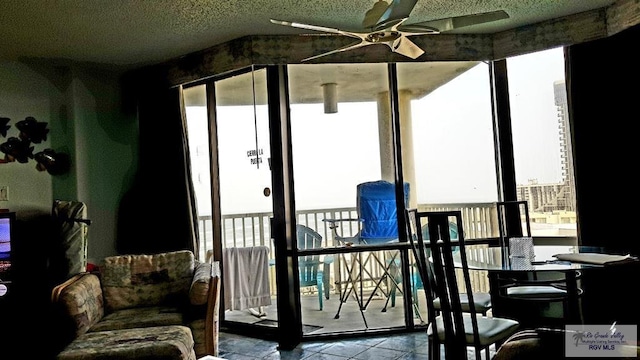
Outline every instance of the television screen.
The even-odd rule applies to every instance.
[[[11,259],[11,245],[12,235],[13,215],[10,213],[0,213],[0,283],[10,281]]]

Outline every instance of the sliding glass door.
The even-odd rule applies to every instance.
[[[277,324],[274,248],[271,238],[270,219],[273,215],[271,191],[271,166],[266,87],[266,72],[263,68],[185,89],[185,101],[194,180],[201,226],[201,239],[200,250],[202,258],[220,260],[223,273],[222,305],[224,322],[275,328]]]
[[[363,242],[358,236],[363,226],[363,215],[358,210],[358,185],[380,181],[395,182],[389,103],[387,64],[303,64],[288,66],[293,162],[295,177],[295,198],[299,239],[298,251],[315,250],[317,254],[299,256],[301,283],[300,296],[304,335],[321,335],[378,329],[405,328],[402,280],[398,250],[358,252]],[[320,239],[315,243],[303,240],[310,232]],[[305,282],[305,277],[318,271],[317,281]],[[353,242],[352,251],[344,249],[346,242]],[[317,271],[307,264],[317,264]],[[399,243],[396,235],[390,242]]]

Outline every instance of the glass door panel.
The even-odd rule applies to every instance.
[[[262,69],[216,81],[215,85],[220,197],[222,236],[223,267],[225,271],[225,321],[254,324],[273,327],[277,326],[274,250],[270,235],[269,220],[272,216],[269,126],[266,85],[266,71]]]
[[[485,62],[434,62],[430,63],[398,63],[398,86],[400,94],[401,123],[405,132],[402,137],[404,179],[412,185],[411,207],[424,211],[462,210],[463,232],[470,251],[483,251],[469,243],[476,239],[482,239],[497,236],[497,229],[492,230],[492,220],[498,193],[493,130],[489,68]],[[420,302],[424,300],[424,288],[418,276],[413,276],[413,293],[419,295],[415,304],[423,319],[416,319],[416,324],[427,318],[426,309]],[[489,290],[486,275],[472,272],[474,279],[474,290],[485,292]]]
[[[199,237],[200,242],[198,251],[200,260],[210,260],[213,255],[213,237],[212,202],[210,159],[210,138],[207,111],[206,84],[184,88],[183,93],[189,150],[191,172],[197,206]]]
[[[269,129],[265,70],[256,70],[212,82],[207,85],[215,88],[215,109],[206,109],[206,85],[185,89],[185,99],[193,173],[200,220],[201,252],[205,257],[215,249],[220,249],[223,271],[223,322],[230,327],[235,323],[265,326],[275,329],[277,325],[275,271],[274,251],[269,228],[272,210]],[[209,147],[217,162],[219,175],[212,181],[210,165],[211,161]],[[211,129],[207,120],[207,111],[213,114],[215,129]],[[213,209],[211,201],[219,195],[219,213]],[[218,233],[221,244],[213,244],[213,233]],[[216,218],[211,214],[221,214]]]
[[[321,239],[310,246],[318,251],[317,259],[309,255],[299,256],[301,279],[300,297],[304,336],[405,327],[402,285],[398,250],[357,252],[357,243],[348,248],[340,238],[356,236],[362,226],[357,209],[358,184],[383,180],[394,183],[392,141],[386,64],[305,64],[288,66],[293,162],[295,178],[295,198],[298,228],[315,233]],[[318,265],[317,281],[304,282],[306,275],[316,275],[309,265],[315,261]],[[298,251],[309,250],[309,242],[299,241]],[[334,232],[328,219],[340,220]],[[341,248],[339,253],[322,252]]]

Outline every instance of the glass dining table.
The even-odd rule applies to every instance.
[[[590,253],[597,250],[593,248],[583,248],[576,246],[544,245],[536,245],[534,248],[534,257],[528,262],[512,257],[510,258],[504,255],[505,250],[500,247],[489,247],[477,249],[466,248],[467,264],[470,270],[503,271],[558,271],[576,269],[578,270],[587,267],[599,266],[598,265],[575,262],[563,261],[558,259],[553,255],[564,254],[572,254],[589,251]]]
[[[488,275],[489,286],[492,299],[492,312],[494,316],[502,316],[513,309],[507,309],[508,302],[504,301],[504,297],[499,295],[499,290],[502,285],[501,279],[506,277],[531,279],[543,273],[563,274],[563,281],[566,285],[568,309],[564,319],[567,324],[575,324],[584,322],[580,298],[583,291],[579,283],[584,272],[598,272],[612,267],[619,264],[627,264],[631,262],[638,262],[637,258],[624,254],[608,253],[604,248],[580,246],[536,245],[533,249],[533,259],[522,259],[521,257],[505,256],[505,249],[498,247],[489,247],[477,249],[465,246],[468,269],[473,270],[486,271]]]
[[[638,261],[638,258],[627,254],[618,254],[614,252],[607,252],[605,248],[600,247],[557,245],[534,245],[533,250],[534,256],[530,259],[524,259],[518,256],[504,256],[505,250],[500,247],[469,248],[467,243],[466,253],[467,263],[470,270],[480,270],[505,272],[512,271],[527,271],[531,272],[546,271],[562,271],[590,269]]]

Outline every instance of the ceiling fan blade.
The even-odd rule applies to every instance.
[[[424,54],[424,50],[423,50],[408,38],[404,36],[402,36],[389,45],[393,51],[400,54],[410,58],[415,59]]]
[[[418,0],[392,0],[392,1],[377,21],[373,28],[376,31],[386,29],[401,23],[408,18],[416,4]]]
[[[366,12],[365,17],[362,22],[362,27],[366,29],[370,28],[372,29],[377,23],[381,17],[385,12],[390,5],[384,0],[378,0],[371,9]]]
[[[321,54],[306,58],[301,60],[301,62],[304,62],[312,60],[317,58],[322,57],[333,54],[346,51],[355,49],[369,45],[372,45],[372,43],[368,43],[364,41],[361,41],[360,43],[349,45],[327,52]]]
[[[269,20],[275,24],[297,28],[329,33],[337,34],[351,37],[356,38],[363,40],[366,34],[362,34],[340,30],[339,29],[326,27],[300,23],[271,19]]]
[[[434,27],[427,26],[418,24],[412,24],[410,25],[405,25],[399,26],[397,30],[403,33],[407,36],[422,35],[428,35],[439,34],[440,30]]]
[[[495,11],[461,16],[434,20],[411,24],[408,24],[399,26],[398,30],[405,32],[416,32],[420,33],[430,29],[436,29],[440,32],[443,32],[468,26],[480,24],[495,21],[509,18],[509,16],[504,10],[499,10]]]
[[[333,33],[338,34],[342,34],[342,31],[338,29],[332,28],[313,25],[279,20],[274,19],[270,19],[271,23],[286,26],[303,29],[313,30],[315,31]]]

